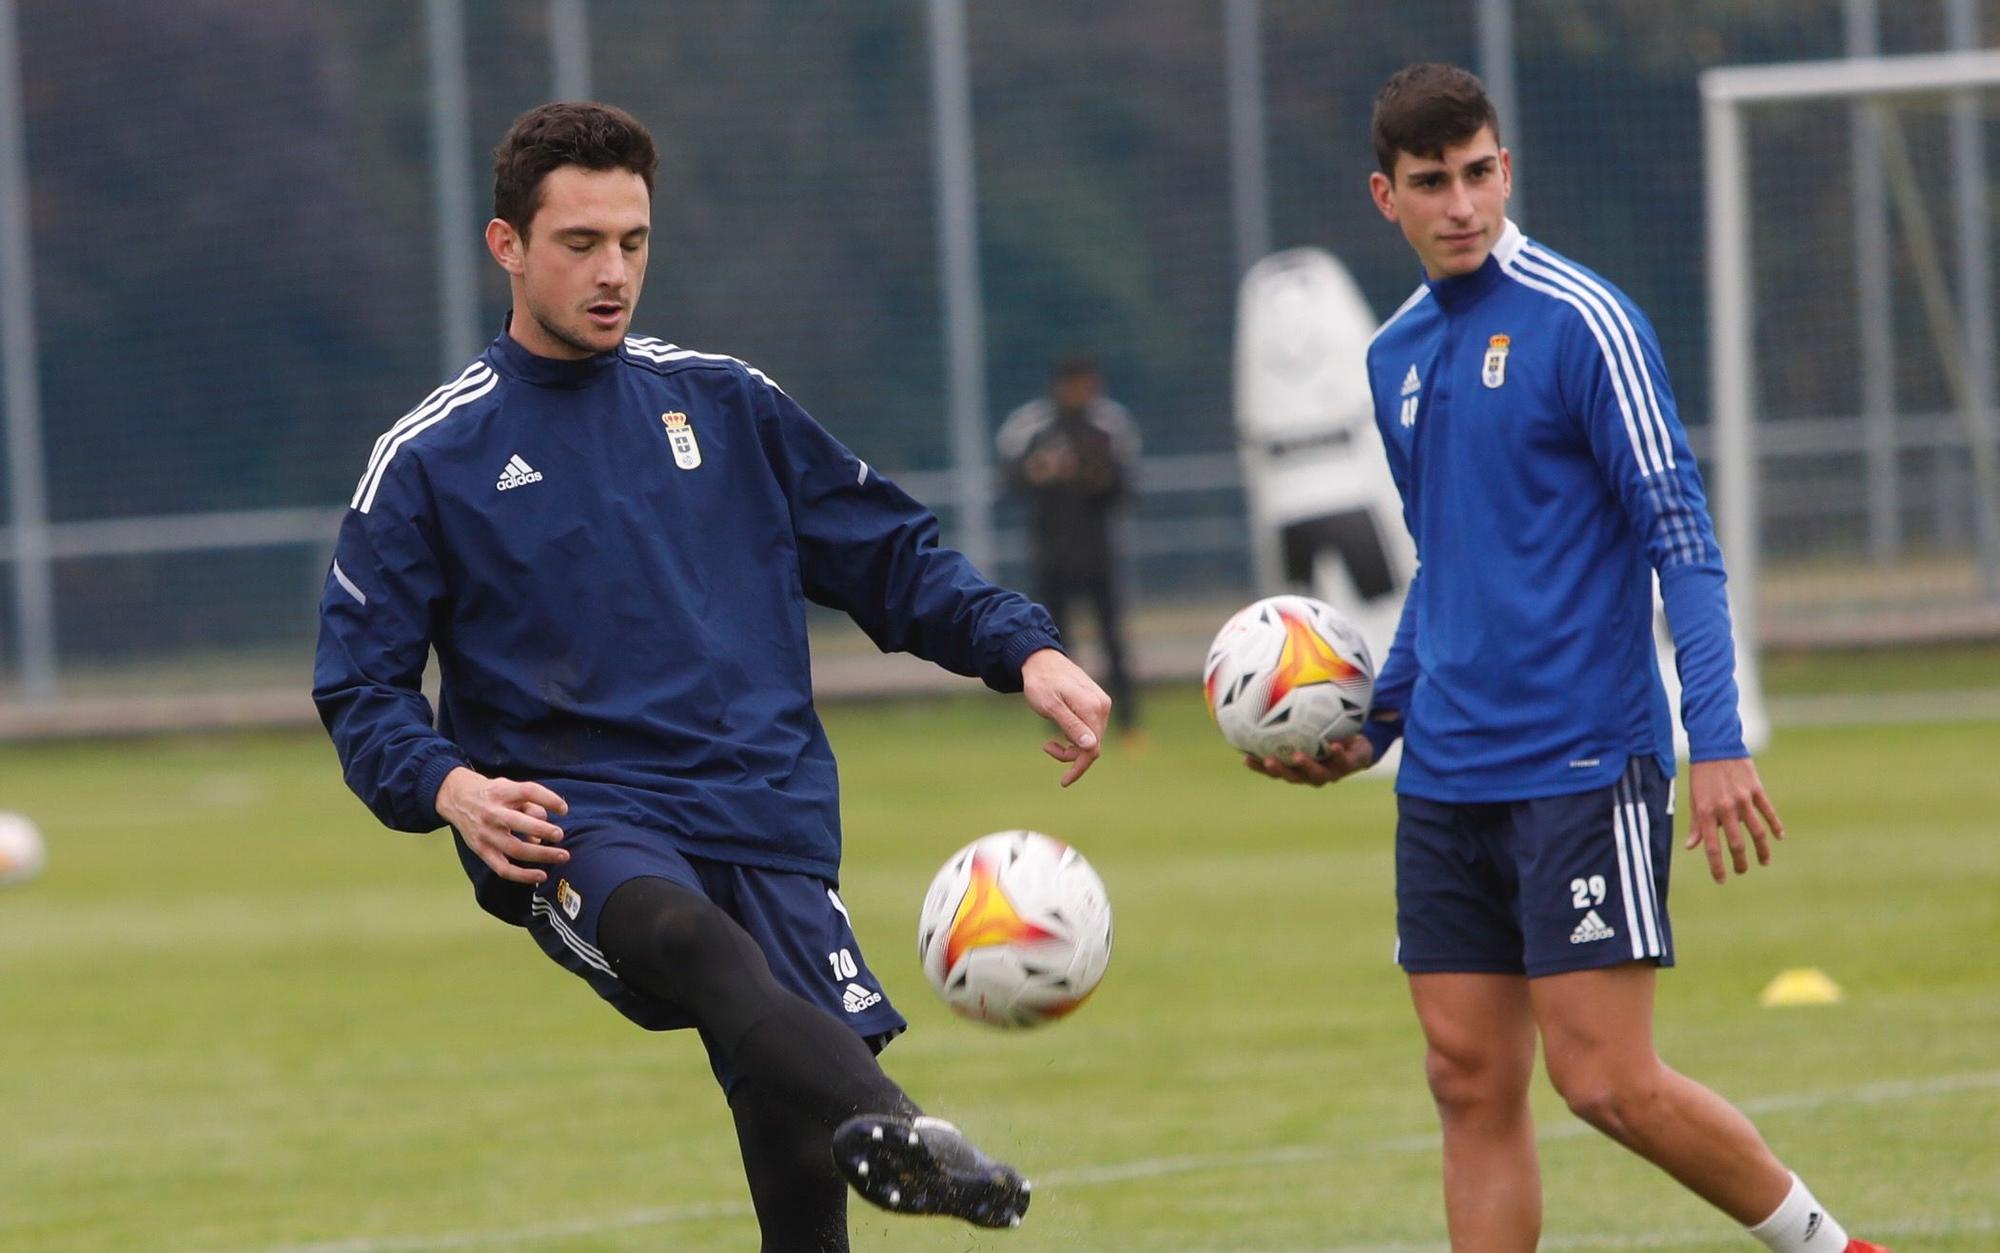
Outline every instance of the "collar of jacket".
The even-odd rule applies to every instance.
[[[1479,268],[1467,274],[1440,279],[1425,279],[1427,286],[1440,307],[1448,310],[1469,305],[1497,285],[1502,278],[1504,262],[1520,249],[1524,238],[1516,225],[1510,219],[1503,222],[1503,229],[1492,250]]]
[[[605,369],[617,361],[619,353],[615,350],[579,359],[563,359],[544,357],[533,353],[511,337],[503,326],[501,334],[489,345],[486,355],[497,370],[508,376],[536,386],[558,388],[580,388],[598,378]]]

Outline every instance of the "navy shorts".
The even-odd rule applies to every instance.
[[[1578,794],[1509,802],[1452,804],[1399,795],[1396,846],[1398,961],[1409,973],[1455,972],[1512,973],[1535,977],[1642,960],[1672,966],[1672,939],[1665,905],[1672,847],[1672,785],[1651,756],[1634,757],[1612,786]]]
[[[597,944],[600,908],[620,885],[637,877],[659,877],[701,894],[744,928],[762,949],[779,984],[838,1017],[877,1052],[908,1026],[866,964],[835,882],[812,874],[756,867],[686,855],[659,833],[614,827],[566,832],[562,845],[571,857],[534,890],[527,926],[546,955],[578,976],[628,1018],[648,1030],[673,1030],[697,1025],[681,1006],[653,997],[619,979]],[[733,1088],[735,1078],[704,1033],[712,1067],[725,1089]]]

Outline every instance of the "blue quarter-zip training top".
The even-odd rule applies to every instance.
[[[1523,236],[1510,221],[1486,263],[1470,274],[1424,283],[1378,332],[1366,355],[1374,408],[1420,564],[1376,689],[1376,711],[1401,713],[1400,721],[1372,719],[1365,731],[1380,754],[1399,732],[1406,737],[1399,791],[1457,804],[1569,794],[1610,786],[1633,754],[1648,754],[1673,773],[1672,729],[1652,637],[1652,571],[1657,571],[1683,689],[1682,714],[1694,761],[1744,756],[1723,563],[1653,329],[1635,305],[1602,278]]]
[[[313,696],[353,789],[385,825],[414,832],[441,826],[433,800],[451,768],[544,783],[570,802],[568,823],[623,824],[658,832],[697,856],[837,878],[841,834],[835,761],[812,702],[806,600],[845,610],[882,649],[908,651],[1004,691],[1020,691],[1022,661],[1057,638],[1042,608],[985,580],[961,554],[939,546],[935,516],[843,446],[766,377],[737,360],[630,337],[620,350],[573,362],[536,357],[504,333],[472,364],[379,438],[343,521],[323,594]],[[430,649],[439,657],[440,702],[435,721],[420,681]],[[492,872],[460,845],[460,856],[486,901]]]

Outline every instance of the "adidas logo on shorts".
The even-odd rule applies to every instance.
[[[1573,931],[1569,941],[1572,945],[1589,943],[1613,938],[1617,932],[1605,923],[1596,910],[1591,909]]]
[[[881,992],[873,991],[856,983],[850,982],[846,986],[843,996],[843,1007],[848,1014],[857,1014],[883,1000]]]

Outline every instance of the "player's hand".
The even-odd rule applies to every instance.
[[[1097,683],[1060,650],[1046,647],[1028,656],[1022,668],[1025,697],[1029,706],[1056,726],[1063,738],[1046,741],[1043,752],[1069,767],[1059,782],[1066,788],[1083,775],[1100,756],[1112,701]]]
[[[1760,780],[1751,758],[1694,762],[1689,771],[1691,829],[1685,845],[1688,850],[1703,845],[1713,880],[1720,884],[1728,879],[1722,849],[1726,843],[1735,874],[1747,873],[1749,866],[1743,833],[1748,832],[1760,865],[1768,865],[1771,859],[1770,841],[1783,838],[1783,825]]]
[[[1261,758],[1247,754],[1244,759],[1246,767],[1257,773],[1295,783],[1321,787],[1368,768],[1374,764],[1374,747],[1365,736],[1355,735],[1344,740],[1329,742],[1325,756],[1315,759],[1295,750],[1288,759],[1272,756]]]
[[[440,786],[434,803],[438,814],[453,826],[469,848],[502,878],[532,886],[547,881],[547,872],[517,862],[560,865],[570,859],[567,851],[555,846],[565,833],[548,818],[567,813],[567,803],[553,791],[537,783],[486,777],[462,765],[449,773]]]
[[[1039,485],[1074,477],[1077,471],[1078,462],[1074,453],[1065,448],[1048,448],[1039,450],[1029,456],[1024,467],[1026,477],[1032,484]]]

